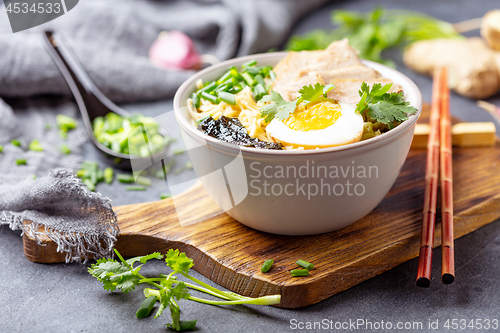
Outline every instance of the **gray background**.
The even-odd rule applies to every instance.
[[[415,286],[417,259],[412,260],[317,304],[300,309],[288,310],[271,307],[247,306],[209,306],[181,300],[182,319],[198,319],[197,330],[201,332],[265,332],[312,331],[291,329],[290,320],[295,319],[302,322],[326,319],[341,322],[360,319],[381,322],[422,322],[424,329],[419,331],[429,331],[427,322],[439,320],[439,331],[453,331],[442,328],[447,319],[500,319],[500,286],[498,282],[500,246],[500,221],[496,221],[456,241],[456,282],[450,285],[440,283],[440,250],[434,251],[433,280],[429,289],[422,289]],[[168,313],[156,320],[151,317],[141,320],[135,319],[135,312],[143,298],[142,293],[137,291],[130,294],[110,293],[103,290],[100,283],[88,274],[85,266],[77,264],[36,264],[25,259],[20,234],[2,226],[0,232],[0,332],[159,332],[167,330],[164,325],[170,320]],[[306,17],[294,28],[294,33],[302,33],[315,28],[330,28],[329,16],[332,9],[340,8],[367,11],[380,4],[387,8],[404,8],[422,11],[452,23],[481,16],[488,10],[500,6],[499,1],[382,1],[378,2],[363,0],[359,1],[332,2]],[[100,184],[96,189],[104,195],[111,197],[114,205],[158,200],[158,194],[168,191],[162,182],[158,181],[145,192],[125,192],[122,185],[115,182],[112,186]],[[453,114],[469,121],[492,121],[488,114],[475,106],[475,102],[452,93],[451,108]],[[388,53],[398,63],[398,69],[414,80],[421,90],[425,101],[431,101],[431,79],[411,72],[402,65],[400,50]],[[154,116],[173,109],[171,101],[162,101],[157,103],[126,105],[122,107]],[[165,271],[163,262],[154,262],[145,266],[143,273],[155,275]],[[84,150],[85,157],[105,163],[88,142]],[[490,102],[500,105],[500,97],[498,93]],[[192,273],[206,282],[211,282],[198,274]],[[479,331],[466,328],[459,332]],[[477,30],[467,35],[478,35]],[[188,170],[183,177],[190,177]],[[175,123],[171,129],[175,133]]]

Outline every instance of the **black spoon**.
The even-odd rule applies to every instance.
[[[104,116],[110,112],[113,112],[123,117],[128,117],[130,114],[110,101],[94,84],[75,55],[70,49],[61,34],[53,31],[45,31],[42,35],[47,50],[61,72],[69,87],[76,101],[81,114],[87,132],[94,145],[103,152],[110,157],[115,158],[115,166],[122,169],[131,169],[131,159],[140,164],[142,159],[146,162],[160,161],[160,156],[166,156],[167,144],[162,150],[150,155],[147,157],[142,157],[115,152],[102,144],[98,141],[93,132],[92,125],[93,120],[100,116]],[[166,131],[160,127],[158,132],[165,137],[167,136]]]

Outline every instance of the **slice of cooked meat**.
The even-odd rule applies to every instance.
[[[297,78],[291,83],[286,86],[285,94],[291,101],[299,97],[298,91],[305,85],[319,83],[326,85],[340,79],[353,79],[372,80],[380,78],[382,76],[376,71],[363,65],[357,65],[353,66],[343,67],[327,71],[310,72]]]
[[[324,50],[318,51],[309,51],[291,52],[274,67],[274,71],[276,75],[276,79],[273,84],[273,90],[281,94],[285,100],[290,101],[298,98],[298,91],[305,85],[320,83],[324,85],[333,83],[336,87],[328,93],[328,97],[347,103],[358,103],[360,99],[358,92],[363,81],[368,83],[371,87],[374,83],[383,83],[381,84],[393,83],[388,79],[382,78],[380,74],[376,71],[363,65],[357,54],[356,50],[349,45],[347,39],[343,39],[332,43]],[[402,91],[401,85],[392,85],[390,92]]]
[[[273,90],[274,90],[280,93],[284,90],[289,83],[295,80],[298,75],[300,70],[314,63],[318,56],[319,56],[325,52],[322,50],[318,51],[302,51],[298,52],[290,51],[286,57],[280,61],[273,69],[276,75],[276,79],[273,83]]]
[[[312,72],[323,71],[327,71],[342,67],[360,65],[361,61],[357,55],[357,51],[350,46],[347,39],[343,39],[332,43],[325,50],[313,51],[302,51],[296,52],[290,51],[287,56],[276,65],[273,70],[276,75],[276,79],[273,84],[273,90],[280,93],[286,100],[287,90],[287,85],[296,80],[300,80],[305,76]]]

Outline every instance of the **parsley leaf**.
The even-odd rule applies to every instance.
[[[274,91],[271,91],[271,94],[263,97],[260,101],[267,102],[275,102],[273,103],[264,105],[261,109],[261,117],[265,117],[265,121],[269,123],[275,118],[277,118],[281,121],[287,119],[291,113],[293,113],[297,105],[297,101],[293,101],[289,102],[285,101],[280,94]]]
[[[187,256],[184,252],[180,252],[178,249],[172,250],[174,249],[170,249],[167,253],[165,260],[167,264],[173,271],[180,272],[188,273],[189,269],[194,265],[193,260]]]
[[[149,260],[152,259],[156,259],[160,260],[163,259],[163,255],[158,252],[154,252],[145,256],[140,256],[131,258],[125,261],[132,266],[134,263],[138,261],[144,264]]]
[[[360,102],[356,106],[356,112],[361,113],[367,111],[367,115],[377,121],[387,125],[391,128],[394,122],[401,122],[407,120],[409,115],[414,114],[417,110],[417,109],[409,105],[409,102],[405,102],[402,92],[396,93],[388,93],[392,85],[393,84],[387,84],[383,86],[379,83],[373,84],[371,91],[367,83],[363,81],[359,94],[361,98]]]
[[[135,273],[137,273],[140,267],[133,270],[119,262],[112,259],[100,259],[88,269],[89,273],[103,283],[104,290],[113,291],[119,288],[122,292],[127,293],[134,289],[139,282],[139,277],[137,277]]]
[[[317,82],[314,86],[310,85],[301,87],[303,88],[299,92],[301,95],[298,100],[297,104],[304,101],[307,105],[313,102],[318,102],[322,101],[331,100],[326,98],[328,92],[334,88],[334,84],[329,84],[325,86]]]

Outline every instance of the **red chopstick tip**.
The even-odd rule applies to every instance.
[[[445,284],[450,284],[454,282],[454,277],[455,279],[454,275],[447,273],[446,273],[442,275],[442,282]]]
[[[430,280],[428,278],[424,277],[420,277],[416,280],[416,284],[419,288],[420,287],[428,288],[430,285]]]

